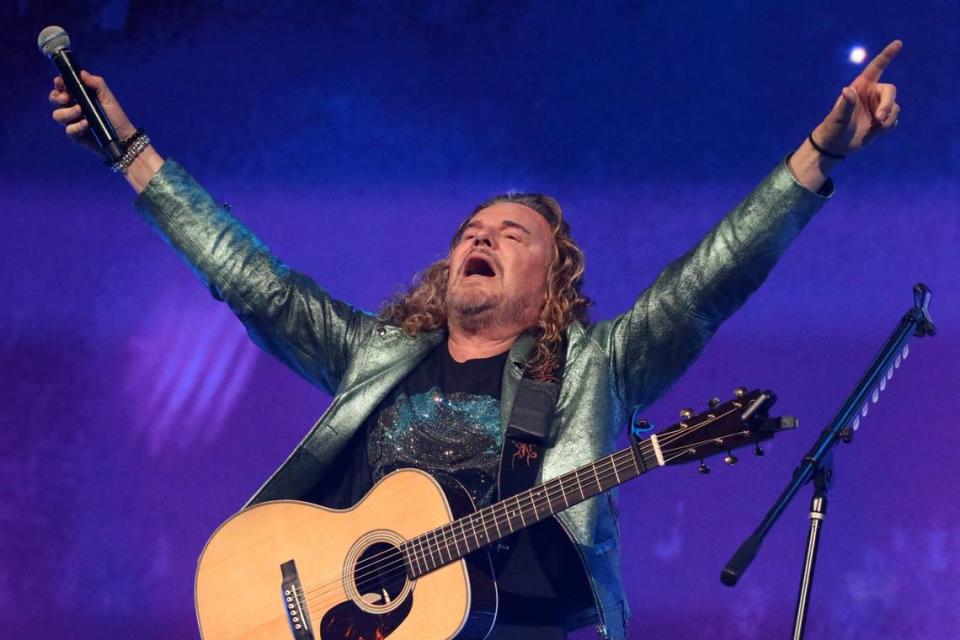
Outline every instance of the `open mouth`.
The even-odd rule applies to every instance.
[[[491,262],[485,258],[480,256],[471,256],[466,262],[464,269],[464,276],[467,277],[473,276],[494,277],[496,274]]]

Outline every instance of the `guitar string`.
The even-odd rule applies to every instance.
[[[423,559],[422,564],[427,565],[434,562],[434,555],[442,561],[431,570],[453,561],[451,549],[455,549],[459,555],[459,539],[463,539],[465,544],[469,549],[467,525],[466,521],[470,519],[469,525],[476,539],[477,525],[473,520],[484,509],[426,532],[409,541],[422,540],[410,547]],[[547,499],[534,498],[533,490],[514,496],[505,499],[490,507],[494,525],[499,532],[499,525],[503,523],[510,524],[510,520],[520,514],[523,522],[522,512],[529,512],[520,505],[520,499],[528,500],[527,504],[533,506],[535,512],[545,504],[552,506],[554,499],[563,499],[567,492],[564,483],[575,483],[581,488],[579,475],[587,469],[582,469],[569,473],[570,477],[562,476],[554,479],[556,486],[551,488],[560,490],[560,497],[552,496],[547,486],[551,481],[543,484],[539,493]],[[395,556],[399,553],[401,559],[392,561],[390,567],[405,563],[407,559],[403,550],[395,547],[365,559],[354,567],[354,578],[359,581],[369,577],[371,573],[383,571],[384,566],[371,566],[386,555]],[[621,463],[628,468],[634,464],[633,451],[628,448],[606,456],[601,465],[614,467],[604,470],[604,480],[609,479],[611,471],[618,477]],[[679,432],[665,436],[660,442],[661,448],[689,435],[734,412],[734,408]],[[314,594],[329,587],[335,587],[347,575],[342,571],[329,573],[328,578],[333,578],[310,588],[307,593]],[[640,444],[639,448],[643,454],[648,454],[654,450],[653,443],[648,440]],[[677,449],[685,451],[690,448],[711,442],[717,438],[710,439],[686,445]],[[479,544],[478,548],[491,543],[486,533],[485,517],[479,518],[487,542]],[[509,508],[506,503],[512,498],[516,499],[517,508]],[[447,539],[447,530],[454,541],[452,546]],[[443,550],[447,550],[448,559],[443,561]],[[618,461],[611,460],[618,455],[625,459]],[[598,484],[600,492],[604,491],[602,484]],[[453,528],[459,522],[459,532]],[[498,505],[501,505],[502,513],[498,513]],[[595,466],[594,471],[599,470],[599,466]]]
[[[341,599],[341,591],[338,584],[331,583],[320,588],[311,588],[306,599],[308,608],[317,608],[326,609],[328,605]],[[406,575],[407,571],[403,558],[386,563],[375,569],[380,579],[386,581]],[[434,563],[434,555],[441,561],[424,574],[451,563],[454,561],[444,557],[444,546],[448,557],[454,554],[454,545],[447,542],[442,542],[443,547],[438,545],[435,555],[432,551],[429,563]],[[632,462],[621,460],[618,466],[625,470],[628,466],[632,466]],[[602,477],[607,478],[614,477],[610,469],[604,471]],[[511,518],[510,514],[506,512],[506,518],[501,523],[509,522]],[[518,512],[514,511],[512,519],[516,523]],[[563,502],[558,493],[555,501]],[[369,577],[374,572],[368,571],[365,577]],[[545,505],[547,501],[541,501],[541,505]],[[609,466],[609,459],[604,466]],[[465,536],[465,529],[460,533]],[[354,580],[360,582],[362,578]],[[329,596],[335,596],[332,600]],[[529,514],[532,519],[533,514]]]
[[[456,548],[458,540],[465,540],[470,533],[469,529],[475,533],[477,529],[477,524],[488,524],[484,529],[489,529],[490,523],[499,530],[499,525],[509,523],[512,518],[516,519],[517,509],[508,505],[510,501],[518,502],[517,497],[522,499],[523,493],[503,499],[488,507],[419,535],[407,542],[415,543],[408,548],[423,559],[417,563],[424,565],[435,562],[435,558],[443,559],[444,548],[448,550]],[[569,473],[571,477],[558,477],[540,486],[548,490],[539,492],[541,496],[545,495],[548,500],[540,500],[534,504],[538,507],[554,500],[560,500],[560,495],[575,493],[580,484],[574,474],[582,473],[585,469]],[[386,555],[396,556],[398,552],[402,555],[404,551],[394,548],[366,559],[355,566],[354,575],[359,581],[368,576],[371,571],[383,570],[383,566],[372,566],[382,557]],[[613,456],[629,454],[628,466],[633,465],[633,455],[629,448],[604,457],[602,462],[598,460],[597,464],[609,466]],[[337,583],[345,576],[344,572],[340,571],[329,574]],[[647,450],[642,453],[648,454],[653,451],[653,445],[645,442],[639,447]],[[318,587],[323,588],[332,582],[310,588],[310,593],[315,593]],[[451,536],[454,540],[454,545],[449,542],[445,530],[449,530]],[[395,565],[406,560],[403,558],[393,561]],[[609,469],[604,471],[604,478],[609,477]],[[486,510],[486,516],[476,517]],[[622,459],[616,471],[624,464]],[[450,526],[457,524],[456,531]]]
[[[608,456],[604,462],[605,467],[612,465],[612,470],[617,477],[621,466],[628,468],[634,463],[632,452],[629,448]],[[330,600],[325,597],[328,594],[319,594],[315,593],[311,596],[307,596],[305,591],[301,587],[301,591],[304,595],[304,600],[309,614],[311,608],[321,607],[325,611]],[[707,442],[713,442],[716,438],[711,438],[698,443],[694,443],[672,449],[665,451],[669,457],[664,462],[671,462],[685,454],[691,446],[695,446]],[[406,568],[402,568],[398,567],[399,570],[393,572],[398,576],[406,574]],[[604,478],[610,478],[611,469],[607,469],[603,473]],[[549,488],[544,492],[546,493],[548,502],[552,504]],[[598,486],[602,490],[602,485],[599,481],[599,474],[597,474]],[[273,619],[277,620],[284,619],[280,615]],[[465,534],[465,528],[461,526],[461,533]],[[336,602],[341,597],[338,592]],[[562,489],[562,481],[558,486]],[[443,564],[450,564],[451,560]],[[705,425],[698,425],[698,428]],[[401,560],[400,565],[404,564]],[[681,452],[672,455],[675,452]]]
[[[430,570],[434,570],[439,567],[453,562],[454,550],[459,557],[465,555],[460,552],[460,540],[463,540],[464,546],[469,549],[470,545],[468,537],[472,532],[467,530],[467,520],[476,540],[477,524],[481,525],[487,542],[479,544],[477,548],[490,544],[483,518],[477,523],[472,520],[472,516],[466,516],[459,520],[458,530],[452,527],[457,521],[435,529],[417,537],[422,538],[432,537],[427,543],[429,556],[429,562],[425,553],[421,555],[424,565],[436,564]],[[377,563],[381,566],[371,567],[373,558],[367,559],[361,572],[359,562],[354,573],[355,580],[360,581],[370,577],[372,573],[380,573],[381,578],[400,574],[396,570],[403,567],[403,573],[406,573],[406,563],[408,559],[402,550],[395,548],[377,555],[381,557],[388,554],[396,558],[386,564]],[[625,471],[635,464],[631,449],[625,449],[606,457],[602,463],[594,468],[598,483],[599,493],[604,491],[603,483],[598,480],[602,476],[604,480],[609,480],[612,476],[619,479],[620,471]],[[560,481],[553,487],[548,487],[546,483],[542,485],[543,489],[537,493],[527,496],[528,505],[533,505],[536,521],[543,519],[538,516],[539,507],[546,505],[553,506],[555,501],[563,501],[566,493],[564,483],[572,483],[580,478],[572,477]],[[521,506],[519,498],[516,509],[509,509],[504,503],[504,510],[502,514],[497,514],[496,510],[490,513],[494,516],[494,522],[499,532],[499,524],[504,523],[509,527],[510,523],[519,515],[524,523],[523,512],[529,515],[529,506]],[[308,594],[308,603],[331,589],[339,593],[338,585],[346,575],[341,571],[336,580],[314,586],[304,593]],[[712,442],[717,438],[711,438],[695,443],[689,443],[681,447],[670,449],[667,453],[682,452],[669,459],[671,461],[684,455],[689,448]],[[683,436],[687,436],[692,432],[705,426],[709,423],[704,422],[672,438],[666,438],[667,442],[674,441]],[[447,530],[453,539],[453,544],[448,541]],[[441,563],[435,563],[434,556],[440,559]],[[443,560],[445,550],[447,559]],[[602,466],[606,468],[600,473]],[[578,487],[583,486],[577,481]],[[713,419],[718,419],[726,413]],[[580,475],[575,472],[570,475]],[[332,572],[331,576],[337,575]]]
[[[416,555],[411,559],[417,561],[417,570],[423,565],[435,564],[432,570],[439,566],[453,561],[451,549],[456,549],[460,554],[458,536],[464,540],[464,544],[469,548],[467,525],[466,520],[470,519],[469,526],[477,539],[476,513],[461,519],[457,530],[451,525],[456,525],[457,521],[440,527],[421,535],[413,540],[420,540],[410,547]],[[357,580],[362,580],[368,577],[374,572],[381,572],[388,568],[406,563],[410,559],[403,549],[392,548],[369,558],[355,566],[353,576]],[[510,510],[505,501],[501,501],[502,513],[498,513],[497,504],[489,514],[494,516],[493,522],[499,533],[499,525],[503,522],[509,525],[511,519],[519,513],[523,522],[523,510],[517,498],[517,508]],[[685,437],[734,412],[736,407],[694,426],[665,437],[663,444],[669,444],[680,438]],[[314,595],[332,588],[336,591],[346,574],[342,570],[328,575],[334,579],[321,582],[310,588],[309,593]],[[556,496],[552,494],[551,489],[543,485],[546,489],[539,493],[546,498],[538,501],[531,493],[526,499],[531,499],[535,512],[546,503],[551,506]],[[631,449],[626,449],[609,456],[604,460],[603,465],[608,466],[614,464],[614,474],[618,476],[620,461],[612,461],[613,456],[622,455],[629,462],[633,462],[633,454]],[[561,481],[553,489],[559,489],[562,497],[567,493],[564,484],[576,481],[582,493],[582,485],[579,476],[583,469],[578,472],[571,472],[571,477]],[[652,442],[646,440],[638,448],[647,450],[643,453],[648,454],[653,448]],[[385,567],[380,560],[387,554],[393,558]],[[484,537],[489,541],[483,516],[479,521],[484,530]],[[455,543],[452,547],[447,537],[448,530]],[[447,551],[448,560],[443,561],[443,550]],[[702,443],[694,443],[685,446],[684,450]],[[609,478],[610,469],[604,470],[605,478]],[[441,564],[435,563],[435,556],[440,558]],[[598,487],[602,490],[602,485],[597,477]],[[599,467],[594,467],[595,475]],[[411,562],[410,569],[414,568]]]
[[[306,603],[309,611],[310,608],[318,608],[325,611],[329,605],[340,601],[341,596],[340,591],[335,588],[333,592],[325,593],[317,593],[316,589],[312,589],[309,593],[313,594],[306,597]],[[389,569],[389,572],[381,574],[381,579],[390,579],[399,577],[406,574],[406,568],[403,561],[399,561],[380,569]],[[667,460],[667,462],[675,460],[683,455],[688,447],[682,447],[670,451],[682,451]],[[443,566],[452,564],[453,560],[447,560],[425,573],[429,573]],[[617,463],[617,468],[622,467],[629,467],[633,464],[626,460],[622,460],[623,464]],[[604,478],[609,478],[613,470],[608,470],[604,472]],[[711,442],[713,438],[701,442]],[[331,595],[337,595],[332,599],[328,598]]]
[[[457,532],[450,527],[458,521],[453,521],[417,536],[407,541],[415,543],[407,548],[417,555],[414,559],[423,558],[422,564],[426,564],[428,554],[432,563],[434,554],[442,559],[442,552],[444,547],[451,548],[444,530],[449,530],[454,539],[455,548],[457,546]],[[735,412],[739,408],[735,407],[695,425],[673,433],[666,433],[659,441],[661,448],[672,443],[678,439],[687,437],[691,434]],[[517,496],[513,496],[488,507],[475,512],[458,520],[463,521],[474,518],[486,509],[490,509],[488,516],[480,517],[481,523],[490,515],[494,516],[493,524],[499,531],[499,525],[504,522],[509,522],[511,508],[506,505],[506,501]],[[374,555],[359,562],[354,568],[354,576],[360,579],[365,576],[361,573],[365,568],[376,572],[380,567],[371,567],[375,562],[379,562],[380,558],[386,555],[394,555],[397,549],[393,548]],[[327,575],[324,582],[318,584],[310,589],[311,593],[317,589],[340,582],[346,574],[342,571],[335,571]],[[638,446],[644,456],[648,455],[654,450],[654,446],[648,439]],[[582,467],[579,471],[569,472],[570,477],[562,482],[576,482],[579,486],[579,472],[586,470]],[[607,456],[606,465],[612,455],[621,455],[629,453],[628,460],[632,462],[633,458],[632,450],[628,448]],[[460,523],[459,533],[463,539],[467,536],[466,524]],[[541,486],[560,480],[561,476],[545,483]],[[475,535],[477,528],[471,521],[470,526]],[[564,487],[557,484],[563,494],[567,493]],[[698,446],[701,442],[686,446]],[[539,507],[542,503],[533,503]],[[400,554],[404,554],[404,550],[400,550]],[[553,499],[548,496],[548,501]]]
[[[468,536],[479,530],[488,530],[492,527],[506,528],[511,519],[515,521],[519,512],[506,504],[518,496],[512,496],[497,503],[496,508],[478,522],[471,520],[478,512],[463,517],[455,531],[451,529],[449,536],[441,534],[441,530],[449,527],[439,527],[413,538],[409,542],[422,538],[422,543],[416,543],[410,548],[422,559],[417,564],[424,566],[434,563],[438,557],[441,561],[434,568],[453,561],[443,559],[457,548],[457,542],[463,547]],[[406,564],[405,553],[401,549],[395,548],[378,554],[375,561],[373,556],[356,565],[354,575],[355,581],[361,581],[378,572]],[[559,483],[543,492],[547,500],[539,499],[536,507],[563,502],[562,493],[572,495],[577,492],[577,482],[572,478],[567,478],[563,487]],[[328,574],[335,580],[310,587],[306,592],[312,596],[331,587],[336,587],[346,575],[342,570]],[[632,466],[632,457],[629,461],[621,460],[618,464],[618,472]],[[387,565],[378,564],[379,559],[388,555],[393,556]],[[613,476],[612,472],[608,469],[601,474],[605,479]],[[610,466],[610,456],[607,457],[602,466]],[[455,542],[449,542],[446,538],[453,538]],[[458,521],[454,521],[446,525],[452,525]],[[411,568],[415,568],[411,562]]]
[[[423,558],[423,564],[427,563],[427,553],[432,563],[434,554],[442,559],[443,547],[451,548],[444,530],[449,529],[454,538],[454,542],[456,546],[458,532],[450,527],[458,521],[455,521],[426,532],[409,541],[414,543],[409,549],[418,555],[413,559]],[[660,442],[661,448],[689,435],[733,413],[741,406],[730,409],[724,413],[719,413],[704,421],[671,434],[666,434]],[[493,523],[499,533],[499,525],[505,521],[509,524],[511,508],[505,502],[511,498],[506,498],[491,506],[488,515],[479,517],[482,525],[488,516],[493,515]],[[359,580],[367,576],[362,571],[369,570],[377,571],[381,567],[370,567],[384,555],[394,555],[396,548],[373,555],[354,567],[354,574]],[[459,533],[465,541],[467,536],[465,520],[474,518],[486,509],[482,509],[460,519],[461,523]],[[319,583],[320,587],[341,581],[344,576],[344,571],[330,573],[324,583]],[[654,445],[648,439],[640,444],[641,453],[645,456],[654,451]],[[628,460],[633,462],[633,451],[628,448],[607,456],[604,464],[609,464],[611,456],[629,453]],[[576,482],[579,488],[580,482],[579,473],[585,469],[569,473],[570,477],[562,481],[567,483]],[[560,488],[561,495],[567,494],[566,487],[559,482],[555,488]],[[477,529],[476,524],[471,521],[470,525],[475,538]],[[559,480],[566,476],[562,476],[540,486],[545,486],[550,482]],[[552,501],[553,497],[547,494],[547,502]],[[699,442],[686,447],[697,446],[703,443]],[[544,504],[534,502],[535,508]],[[484,536],[489,539],[484,526]],[[528,492],[532,498],[532,489]],[[441,532],[444,538],[441,542]],[[312,592],[318,587],[312,587]]]
[[[318,594],[308,595],[309,592],[300,587],[300,591],[307,609],[306,613],[310,615],[312,609],[320,608],[323,612],[328,609],[330,604],[334,604],[340,601],[341,594],[337,593],[337,599],[329,600],[329,594]],[[669,463],[681,457],[690,446],[683,446],[663,452],[669,456],[665,458],[665,462]],[[617,470],[621,467],[628,468],[635,463],[624,454],[621,460],[615,463]],[[266,620],[265,622],[288,620],[288,615],[278,615]],[[394,573],[398,576],[405,574],[407,569],[403,568]],[[609,478],[611,470],[604,471],[604,478]],[[621,450],[618,454],[630,453],[630,450]],[[317,629],[317,624],[311,620],[312,627]],[[616,454],[607,457],[609,463]],[[712,438],[702,442],[712,442]],[[673,455],[673,452],[680,452]]]

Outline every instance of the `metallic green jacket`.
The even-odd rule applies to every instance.
[[[446,336],[440,331],[413,337],[331,297],[310,279],[288,268],[221,206],[175,162],[169,159],[136,200],[137,207],[219,299],[227,302],[256,343],[310,381],[335,395],[328,409],[281,466],[253,496],[249,504],[275,499],[305,498],[322,475],[345,455],[347,443],[387,394]],[[762,283],[787,246],[833,191],[829,181],[819,195],[800,186],[782,163],[691,251],[670,264],[626,312],[612,319],[588,325],[576,323],[569,328],[565,370],[554,421],[555,444],[542,456],[541,481],[553,478],[610,453],[633,408],[653,402],[690,365],[719,326]],[[620,535],[611,497],[599,495],[556,516],[583,560],[598,610],[572,615],[574,624],[598,618],[600,636],[619,640],[626,637],[627,608],[620,573]],[[521,336],[510,351],[502,386],[502,424],[507,424],[525,357],[534,343],[530,336]]]

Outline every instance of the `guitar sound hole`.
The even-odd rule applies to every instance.
[[[373,607],[385,607],[390,605],[402,592],[406,583],[406,569],[403,554],[396,546],[383,542],[375,542],[364,550],[357,559],[353,574],[354,583],[357,591],[364,603]]]

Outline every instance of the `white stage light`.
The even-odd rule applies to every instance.
[[[857,46],[852,48],[849,55],[849,59],[851,63],[858,64],[862,64],[866,59],[867,55],[866,48],[859,46]]]

